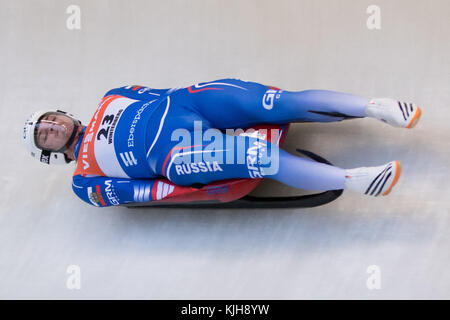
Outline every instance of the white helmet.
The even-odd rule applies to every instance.
[[[75,119],[72,115],[60,110],[52,111],[45,111],[41,110],[32,114],[27,120],[24,125],[23,140],[28,150],[34,158],[38,159],[42,162],[48,164],[66,164],[71,162],[72,160],[68,158],[64,152],[73,142],[78,131],[78,127],[81,126],[81,122]],[[66,144],[61,148],[57,150],[51,150],[39,147],[36,139],[37,131],[41,119],[46,116],[51,114],[57,114],[64,115],[72,119],[74,127],[71,135]]]

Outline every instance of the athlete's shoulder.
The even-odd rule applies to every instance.
[[[132,85],[128,85],[126,86],[125,86],[114,88],[111,89],[106,92],[103,97],[106,97],[112,95],[116,95],[121,93],[125,93],[129,92],[129,90],[136,86]]]
[[[133,99],[140,100],[149,100],[157,98],[166,95],[169,91],[169,89],[156,89],[144,86],[138,85],[128,85],[126,86],[120,87],[109,90],[104,96],[105,97],[112,95],[117,95]]]

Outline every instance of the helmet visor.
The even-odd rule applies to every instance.
[[[60,152],[66,145],[71,136],[75,126],[72,118],[59,112],[47,112],[38,121],[36,125],[34,135],[36,146],[41,149],[51,151]]]

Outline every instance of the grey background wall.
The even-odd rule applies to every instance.
[[[200,0],[142,1],[62,1],[0,0],[0,106],[2,158],[0,225],[0,298],[53,298],[244,299],[361,298],[365,299],[408,298],[450,298],[450,275],[447,271],[450,260],[449,216],[450,112],[450,2],[445,0],[421,1],[389,0],[205,1]],[[72,112],[85,122],[89,120],[103,94],[111,88],[128,84],[140,84],[157,88],[184,86],[225,77],[239,78],[274,85],[288,90],[329,89],[373,97],[390,97],[418,103],[424,115],[415,130],[396,129],[371,119],[364,119],[332,124],[295,124],[285,146],[289,151],[300,146],[321,154],[337,165],[346,168],[375,165],[396,159],[403,163],[403,176],[389,197],[371,198],[348,192],[332,204],[314,209],[233,211],[155,210],[116,208],[97,209],[82,203],[71,191],[71,176],[75,166],[48,168],[33,160],[26,153],[21,142],[23,122],[36,109],[58,107]],[[67,8],[71,3],[81,7],[81,30],[70,30],[66,28]],[[66,286],[68,265],[78,265],[81,269],[81,290],[69,290]],[[381,8],[381,30],[368,30],[366,7],[374,4]],[[378,265],[381,272],[381,290],[369,290],[366,284],[369,265]],[[269,182],[257,190],[258,194],[296,192],[277,183]]]

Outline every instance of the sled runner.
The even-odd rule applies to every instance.
[[[152,195],[154,200],[150,202],[140,203],[129,203],[125,205],[129,208],[156,207],[159,208],[193,208],[198,209],[203,208],[218,209],[222,208],[227,209],[276,208],[304,208],[320,206],[331,202],[337,199],[343,192],[343,190],[333,190],[312,194],[296,196],[268,197],[257,197],[248,195],[264,180],[262,179],[235,179],[216,181],[206,185],[180,186],[174,184],[166,179],[159,179],[155,182],[155,186]],[[258,132],[262,131],[266,133],[265,139],[280,146],[284,143],[289,128],[289,124],[280,126],[274,125],[264,125],[253,128]],[[329,161],[307,150],[297,149],[299,153],[321,163],[331,164]],[[277,135],[272,134],[277,131]]]

